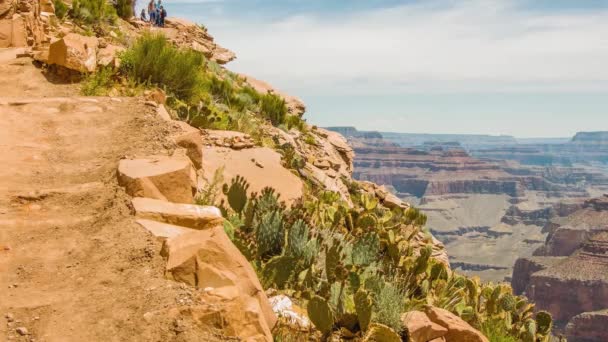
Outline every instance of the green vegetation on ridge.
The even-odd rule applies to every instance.
[[[398,338],[403,332],[401,314],[413,310],[423,310],[428,305],[445,309],[459,316],[476,328],[484,331],[493,342],[514,340],[530,342],[549,341],[552,324],[550,315],[545,312],[534,313],[534,306],[522,297],[514,296],[510,287],[502,284],[482,284],[478,278],[468,278],[455,273],[433,257],[432,237],[422,230],[427,218],[416,209],[389,209],[382,206],[374,196],[366,193],[353,182],[349,190],[354,201],[353,208],[342,202],[338,194],[320,189],[288,207],[279,200],[279,196],[273,189],[267,188],[260,193],[247,196],[248,184],[244,178],[238,176],[222,188],[228,204],[221,203],[220,208],[227,219],[225,227],[235,244],[253,264],[265,288],[275,288],[306,304],[309,318],[325,338],[342,329],[368,336],[378,334]],[[420,241],[419,236],[427,236]]]

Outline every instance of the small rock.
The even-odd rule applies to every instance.
[[[27,328],[23,327],[18,327],[16,330],[16,331],[18,334],[23,336],[28,335],[28,331]]]
[[[13,322],[14,320],[14,315],[11,313],[7,313],[5,316],[6,320],[9,322]]]

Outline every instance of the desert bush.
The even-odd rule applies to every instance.
[[[75,20],[90,24],[113,23],[117,17],[115,8],[105,0],[73,0],[72,7],[70,14]]]
[[[60,19],[64,19],[67,14],[69,10],[69,7],[61,0],[54,0],[55,13],[56,17]]]
[[[287,107],[284,99],[277,95],[268,93],[261,96],[260,101],[260,114],[265,118],[271,121],[274,126],[278,126],[285,123],[285,119],[287,114]]]
[[[134,14],[133,12],[132,1],[136,1],[134,0],[116,0],[115,6],[117,15],[120,17],[124,19],[130,19]]]
[[[402,329],[401,313],[403,312],[403,300],[405,297],[405,293],[396,286],[390,283],[384,283],[381,287],[377,295],[374,313],[372,321],[378,323],[383,324],[393,329],[395,332],[400,333]]]
[[[198,52],[187,49],[181,49],[174,46],[161,34],[145,34],[137,40],[133,46],[121,55],[121,71],[127,75],[134,78],[140,82],[156,85],[163,88],[171,94],[184,101],[189,101],[198,94],[201,83],[201,70],[206,59]]]
[[[504,321],[500,320],[488,320],[481,325],[480,331],[487,337],[490,342],[517,342],[518,339],[510,335],[508,330]]]
[[[85,79],[82,84],[81,91],[82,95],[89,96],[103,96],[107,95],[109,91],[115,82],[114,80],[115,74],[113,68],[105,67],[107,68],[102,68],[95,73],[89,74]]]

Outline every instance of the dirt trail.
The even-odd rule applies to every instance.
[[[160,245],[135,223],[130,215],[129,200],[115,180],[116,165],[122,156],[167,153],[166,139],[169,129],[140,98],[79,98],[76,86],[50,83],[27,58],[13,59],[9,50],[2,50],[0,56],[0,213],[0,340],[32,341],[155,341],[179,339],[171,328],[175,322],[165,321],[146,323],[144,313],[174,306],[190,295],[184,287],[162,278],[163,261],[159,255]],[[29,334],[23,337],[15,330],[24,326]]]

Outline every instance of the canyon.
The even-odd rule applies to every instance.
[[[542,247],[553,219],[565,217],[584,207],[586,199],[602,195],[608,188],[608,169],[604,163],[608,155],[607,132],[578,133],[573,139],[518,139],[508,136],[417,134],[359,131],[353,127],[330,127],[330,129],[345,135],[355,151],[354,178],[384,185],[399,197],[421,209],[428,217],[427,227],[448,248],[452,267],[467,274],[476,275],[487,281],[510,281],[514,263],[520,257],[531,257],[535,250]]]
[[[569,341],[608,341],[608,332],[605,328],[608,320],[608,195],[584,201],[580,209],[565,217],[552,218],[547,226],[548,234],[545,244],[535,251],[532,256],[518,259],[514,267],[512,285],[516,294],[523,294],[535,301],[538,308],[549,311],[554,317],[559,331],[565,334]]]

